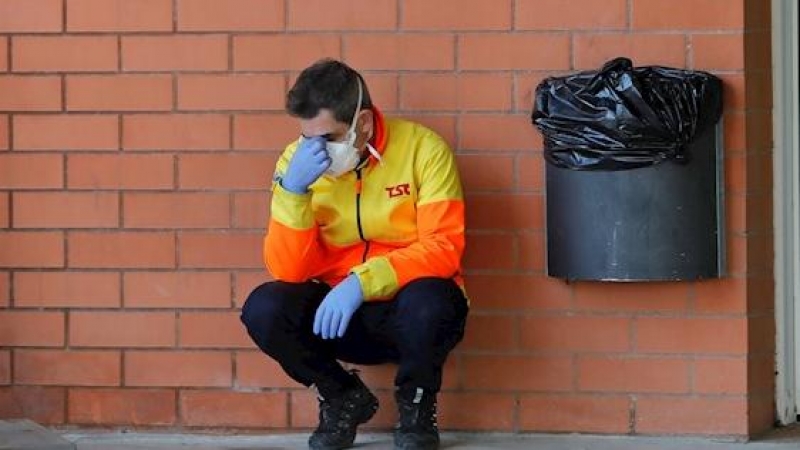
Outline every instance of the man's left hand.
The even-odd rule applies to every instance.
[[[313,328],[314,334],[319,335],[324,339],[341,338],[345,333],[351,318],[354,313],[363,302],[363,294],[360,282],[356,275],[351,274],[329,292],[323,300],[316,312]]]

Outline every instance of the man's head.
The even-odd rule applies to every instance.
[[[358,108],[359,84],[361,84],[362,98],[355,129],[357,136],[356,147],[362,149],[373,133],[372,103],[366,84],[357,72],[342,62],[331,59],[323,59],[302,71],[295,83],[286,95],[286,109],[289,114],[299,119],[303,136],[308,137],[323,136],[330,141],[342,141],[345,137]]]

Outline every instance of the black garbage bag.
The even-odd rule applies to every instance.
[[[623,170],[654,165],[669,160],[684,164],[691,158],[686,149],[695,137],[716,124],[722,113],[722,81],[709,73],[654,66],[634,68],[630,59],[617,58],[608,62],[598,71],[583,72],[564,77],[552,77],[544,80],[537,87],[531,120],[544,136],[544,153],[546,161],[558,167],[579,170]]]

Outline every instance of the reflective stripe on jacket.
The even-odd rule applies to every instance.
[[[464,208],[463,195],[454,155],[444,140],[424,126],[400,119],[384,119],[378,110],[374,110],[376,132],[371,144],[382,154],[380,163],[372,156],[355,170],[336,178],[325,175],[310,186],[308,194],[297,194],[286,191],[277,183],[273,183],[271,214],[264,243],[264,255],[267,268],[276,279],[291,282],[317,279],[334,286],[351,272],[359,277],[366,300],[391,299],[402,286],[415,279],[425,277],[453,278],[462,286],[460,263],[464,248]],[[276,166],[276,179],[284,172],[297,146],[295,141],[285,149]]]

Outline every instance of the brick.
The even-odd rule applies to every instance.
[[[0,228],[8,228],[10,225],[10,193],[2,192],[0,195]]]
[[[507,394],[467,393],[454,393],[446,392],[439,395],[437,399],[437,419],[440,427],[444,429],[451,429],[477,431],[513,431],[515,427],[515,420],[516,400],[514,395]],[[481,414],[474,414],[479,410]]]
[[[625,396],[567,395],[532,394],[520,396],[519,417],[520,428],[526,431],[549,432],[571,432],[594,433],[625,434],[629,433],[630,400]]]
[[[533,34],[521,33],[513,34],[485,33],[460,36],[459,41],[458,64],[460,69],[473,70],[554,70],[570,68],[569,51],[570,44],[568,36],[559,34]]]
[[[743,436],[747,434],[747,399],[742,397],[727,398],[723,397],[708,397],[682,398],[655,396],[639,396],[636,403],[635,428],[635,433],[658,434],[692,434],[715,435],[739,435]]]
[[[729,235],[726,239],[726,262],[728,274],[736,276],[742,276],[746,273],[747,267],[747,238],[743,236],[733,236]]]
[[[239,233],[183,232],[179,237],[179,251],[180,255],[179,266],[183,268],[258,268],[263,267],[262,251],[263,243],[263,233]]]
[[[61,84],[60,77],[56,76],[24,75],[0,75],[0,92],[4,92],[0,99],[0,111],[57,111],[61,109]]]
[[[689,391],[690,362],[685,359],[669,358],[651,358],[591,356],[581,356],[578,361],[578,389],[585,391],[618,392],[623,393],[631,392],[684,393]]]
[[[228,69],[228,39],[222,35],[171,35],[169,36],[123,36],[121,46],[122,69],[127,72],[136,71],[160,72],[165,71],[219,71]]]
[[[11,355],[10,350],[0,350],[0,386],[10,385],[11,381]]]
[[[401,35],[395,34],[352,34],[344,37],[344,58],[349,64],[362,70],[449,70],[455,68],[455,38],[448,34],[426,34]]]
[[[285,9],[283,0],[228,0],[224,2],[213,0],[177,0],[177,21],[178,31],[275,31],[282,30],[284,26]]]
[[[533,148],[536,142],[540,141],[540,137],[531,125],[529,115],[479,115],[466,115],[459,118],[461,129],[460,141],[458,147],[461,150],[499,151],[514,150],[529,150]]]
[[[287,30],[344,30],[348,31],[363,30],[395,30],[397,25],[397,0],[296,0],[291,3],[287,15]]]
[[[271,185],[273,171],[278,158],[277,153],[255,154],[209,154],[181,155],[179,159],[179,186],[183,189],[266,189]]]
[[[510,156],[496,155],[469,155],[461,154],[457,156],[457,161],[463,187],[466,192],[491,190],[492,191],[503,190],[507,191],[511,190],[514,182],[514,159]]]
[[[284,113],[277,114],[251,114],[235,115],[233,125],[233,145],[235,150],[252,150],[261,151],[265,150],[282,151],[288,143],[297,140],[300,133],[296,120]]]
[[[530,113],[534,105],[535,91],[538,85],[545,79],[552,76],[564,76],[573,72],[540,71],[531,73],[524,72],[522,73],[515,73],[514,78],[515,85],[514,110],[518,112],[523,112]],[[541,139],[538,139],[536,150],[541,150]]]
[[[468,275],[466,282],[467,293],[471,301],[472,307],[478,310],[504,309],[525,310],[572,310],[572,294],[574,288],[562,281],[541,276],[504,274]]]
[[[315,34],[308,34],[246,35],[233,37],[233,70],[264,70],[269,71],[302,70],[315,61],[325,57],[341,59],[341,37],[336,34]]]
[[[541,356],[517,356],[471,355],[464,357],[462,377],[464,387],[468,389],[486,389],[506,391],[544,390],[551,391],[566,391],[572,389],[572,383],[573,363],[571,357]],[[498,366],[505,369],[498,371]]]
[[[67,30],[71,32],[141,32],[172,31],[173,25],[172,0],[67,0]]]
[[[181,114],[177,115],[167,114],[141,115],[137,114],[123,117],[123,148],[127,150],[217,150],[228,149],[230,145],[229,118],[223,115],[211,114]]]
[[[467,196],[467,203],[470,207],[466,210],[467,223],[469,223],[473,230],[488,230],[492,229],[503,230],[517,230],[528,229],[532,230],[543,229],[544,225],[543,217],[544,211],[543,199],[541,195],[507,194],[473,194]]]
[[[702,394],[727,394],[744,395],[748,393],[748,361],[743,358],[703,358],[694,360],[693,387],[693,391]],[[773,365],[765,364],[770,370]],[[774,374],[769,376],[774,379]]]
[[[727,192],[734,194],[747,194],[747,170],[746,157],[743,155],[725,157],[724,162],[725,184],[726,193]]]
[[[0,419],[29,419],[43,425],[56,425],[65,423],[66,396],[64,388],[29,386],[11,386],[7,387],[0,387]]]
[[[17,311],[0,311],[0,346],[46,346],[51,347],[64,345],[65,323],[64,312]]]
[[[140,308],[225,308],[231,306],[231,287],[230,276],[224,272],[125,272],[124,277],[124,297],[126,306]]]
[[[124,347],[128,348],[149,347],[173,347],[176,342],[176,320],[173,312],[92,312],[72,311],[70,315],[69,343],[71,347]]]
[[[546,166],[543,154],[537,151],[535,154],[519,155],[516,160],[516,185],[520,190],[525,191],[544,192],[545,186]]]
[[[7,308],[10,303],[10,288],[11,284],[10,279],[10,272],[0,272],[0,308]]]
[[[14,215],[13,222],[15,228],[112,228],[118,226],[119,204],[118,194],[110,193],[91,192],[83,193],[51,192],[20,192],[15,194],[13,199]]]
[[[509,270],[513,269],[515,265],[518,245],[516,239],[512,236],[504,234],[490,235],[492,234],[468,234],[467,239],[466,251],[463,258],[462,265],[467,271],[472,270]]]
[[[143,189],[172,189],[174,182],[174,158],[170,155],[88,155],[77,154],[67,156],[67,186],[72,189],[124,189],[128,190]]]
[[[270,212],[270,205],[271,199],[270,194],[260,193],[238,193],[234,194],[234,201],[233,224],[234,228],[255,229],[266,229]]]
[[[0,0],[0,33],[56,32],[62,31],[62,10],[63,0]]]
[[[215,75],[204,75],[182,75],[178,77],[178,108],[182,110],[279,110],[283,108],[285,87],[285,80],[283,75],[271,74]]]
[[[180,392],[180,400],[181,416],[185,425],[192,426],[225,426],[241,428],[286,428],[288,424],[287,407],[288,401],[287,394],[283,392],[242,393],[236,392],[202,391],[191,391],[185,390]]]
[[[179,318],[179,340],[181,348],[252,348],[254,345],[241,321],[239,312],[181,312]]]
[[[507,111],[512,108],[513,94],[513,79],[510,74],[494,73],[468,73],[459,75],[456,81],[458,107],[459,111]]]
[[[236,381],[235,386],[239,388],[297,388],[303,386],[290,378],[275,360],[267,356],[260,351],[238,351],[235,356],[236,366]]]
[[[14,139],[14,150],[117,150],[119,146],[119,121],[117,115],[85,114],[53,115],[19,115],[15,116],[13,121]]]
[[[499,351],[504,351],[519,349],[519,322],[515,316],[499,315],[487,315],[472,313],[468,317],[465,335],[460,348],[466,350]]]
[[[17,272],[14,277],[15,289],[15,306],[22,307],[43,307],[112,308],[120,306],[120,275],[116,273],[96,272],[38,272]]]
[[[132,193],[124,195],[124,224],[126,228],[227,228],[229,224],[230,209],[229,202],[229,195],[217,193]]]
[[[15,383],[20,384],[55,385],[91,386],[95,387],[104,386],[117,386],[120,381],[120,354],[116,351],[79,351],[57,350],[17,350],[14,355]]]
[[[747,108],[752,108],[756,105],[748,104],[746,97],[746,89],[748,85],[753,83],[755,75],[748,75],[748,83],[745,83],[745,76],[741,73],[722,73],[716,75],[722,80],[723,86],[723,97],[725,101],[723,108],[725,112],[743,112]],[[751,97],[751,103],[757,101]]]
[[[0,39],[0,72],[4,72],[8,70],[8,43],[9,41],[7,37],[3,36]]]
[[[10,116],[2,114],[0,114],[0,151],[7,150],[9,149],[10,137]],[[2,53],[0,53],[0,58],[2,58]],[[2,41],[0,41],[0,46],[2,45]]]
[[[176,404],[176,395],[172,390],[128,389],[79,389],[70,389],[68,396],[68,419],[70,423],[88,425],[155,426],[174,425],[177,419]]]
[[[742,70],[745,66],[745,52],[744,37],[742,33],[735,33],[731,34],[698,34],[690,36],[692,61],[691,67],[706,70]]]
[[[458,100],[456,78],[454,74],[439,74],[433,75],[410,74],[400,77],[400,106],[403,110],[432,111],[452,111],[457,109]]]
[[[539,272],[543,272],[545,267],[545,239],[544,232],[534,232],[532,233],[526,233],[518,235],[519,258],[518,265],[519,269]]]
[[[66,77],[66,109],[76,111],[164,111],[171,110],[173,101],[172,97],[173,92],[171,75],[73,75]]]
[[[708,29],[712,30],[727,29],[737,29],[744,26],[744,12],[741,4],[732,5],[728,0],[677,0],[665,3],[659,0],[638,0],[632,8],[632,29],[658,29],[670,31],[688,29]]]
[[[558,0],[520,0],[515,3],[516,8],[514,12],[515,20],[514,29],[519,30],[531,30],[535,31],[550,30],[622,29],[627,27],[627,0],[581,0],[565,2]]]
[[[10,231],[4,231],[0,236],[0,246],[3,250],[0,254],[0,267],[27,268],[33,268],[64,267],[64,238],[61,232]]]
[[[528,350],[590,352],[601,352],[606,353],[631,351],[630,331],[631,327],[631,320],[627,318],[579,316],[560,317],[556,316],[543,316],[541,317],[522,317],[520,325],[522,346]],[[582,330],[578,334],[575,330]]]
[[[587,311],[608,311],[619,312],[623,311],[670,312],[678,312],[687,310],[689,291],[689,285],[680,283],[616,283],[610,284],[586,282],[574,283],[576,308]]]
[[[12,39],[12,67],[15,72],[111,72],[116,71],[118,65],[117,44],[117,38],[112,36],[61,36],[57,37],[45,36],[19,36]]]
[[[725,229],[735,233],[745,233],[747,229],[747,195],[732,194],[725,197]]]
[[[43,155],[0,154],[0,189],[38,189],[59,188],[63,187],[63,159],[61,155]]]
[[[448,0],[433,2],[422,0],[404,0],[401,19],[401,28],[409,30],[431,30],[435,31],[446,30],[473,31],[498,30],[507,30],[511,29],[512,5],[511,0]]]
[[[230,387],[232,377],[232,358],[228,352],[129,351],[126,355],[125,362],[125,382],[127,386],[165,386],[188,387]]]
[[[635,66],[656,65],[675,67],[686,67],[686,49],[685,36],[678,34],[656,34],[636,33],[634,34],[579,34],[574,36],[574,63],[576,69],[585,70],[597,70],[607,61],[619,56],[624,55],[632,60]]]
[[[174,234],[167,232],[109,232],[105,233],[87,232],[74,232],[69,234],[68,263],[70,267],[87,268],[175,268],[175,243]]]
[[[742,318],[653,318],[639,317],[636,321],[636,347],[639,352],[668,353],[704,353],[747,354],[747,320]]]
[[[399,107],[399,100],[398,96],[399,86],[399,74],[390,72],[388,73],[373,73],[363,74],[374,106],[384,113],[396,111]]]
[[[693,311],[700,314],[745,314],[747,311],[747,279],[729,277],[721,279],[705,280],[696,283],[694,287],[695,297],[694,295]]]

